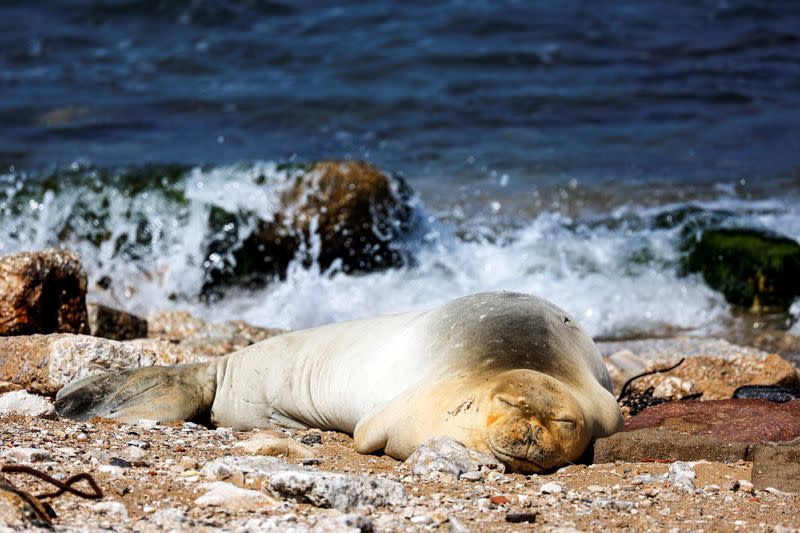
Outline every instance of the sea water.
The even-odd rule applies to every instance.
[[[2,254],[57,245],[78,251],[89,275],[90,299],[144,314],[159,309],[184,308],[211,320],[240,318],[259,325],[299,328],[333,321],[430,307],[466,293],[488,290],[521,290],[547,297],[574,315],[593,336],[614,337],[713,332],[732,317],[730,307],[696,275],[686,275],[681,267],[687,237],[709,225],[764,228],[800,240],[800,5],[792,1],[439,2],[434,4],[287,2],[151,2],[111,0],[6,4],[0,7],[0,248]],[[273,218],[285,177],[284,165],[326,159],[366,159],[385,171],[401,175],[415,192],[414,207],[420,228],[402,244],[412,259],[403,268],[354,275],[297,258],[284,278],[259,288],[229,288],[213,303],[201,298],[204,276],[217,258],[205,252],[216,230],[207,223],[212,207]],[[320,241],[312,236],[302,253],[313,259]],[[232,238],[242,241],[253,228],[241,223]],[[158,165],[175,162],[182,166],[168,172]]]

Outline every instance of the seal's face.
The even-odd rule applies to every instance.
[[[516,370],[502,373],[494,379],[494,385],[487,399],[486,418],[486,444],[493,454],[515,471],[523,473],[541,472],[577,459],[581,455],[588,444],[589,437],[586,431],[584,416],[576,400],[567,387],[552,377],[528,370]]]

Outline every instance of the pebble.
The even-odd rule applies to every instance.
[[[545,494],[558,494],[563,492],[563,486],[556,482],[547,482],[540,487],[540,493]]]
[[[695,473],[692,465],[686,462],[677,461],[670,464],[668,477],[672,485],[688,492],[693,492],[695,487],[694,488],[693,480],[695,477]]]
[[[319,518],[311,530],[312,533],[354,533],[375,531],[376,529],[367,516],[356,513],[351,513],[338,516]],[[285,525],[281,530],[286,531]]]
[[[185,512],[177,508],[168,508],[166,509],[160,510],[153,512],[151,519],[153,523],[165,529],[183,524],[186,520]]]
[[[102,501],[92,505],[92,510],[100,514],[105,514],[111,516],[116,516],[126,518],[128,517],[128,511],[123,503],[116,501]]]
[[[450,514],[449,519],[450,529],[452,533],[469,533],[470,529],[458,518]]]
[[[419,525],[429,525],[435,523],[432,517],[428,515],[417,515],[411,517],[410,520],[413,523]]]
[[[194,503],[199,506],[222,507],[227,509],[246,510],[253,510],[269,502],[270,499],[264,494],[259,491],[240,488],[230,483],[217,481],[219,482],[204,483],[200,485],[200,488],[209,489],[206,493],[196,499]]]
[[[3,458],[19,463],[30,463],[52,461],[52,456],[46,450],[38,448],[12,448],[3,452]]]
[[[275,431],[261,431],[255,433],[247,440],[235,444],[234,447],[243,449],[250,454],[254,455],[277,456],[285,456],[290,459],[310,459],[316,456],[315,450],[311,447]]]
[[[100,465],[98,468],[98,472],[107,473],[114,477],[118,477],[123,475],[125,468],[121,466],[111,464],[113,465]],[[130,468],[130,465],[127,467]]]

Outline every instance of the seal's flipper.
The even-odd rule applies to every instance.
[[[216,389],[216,374],[214,365],[205,363],[166,367],[148,367],[95,375],[73,382],[59,391],[55,403],[56,411],[60,416],[77,420],[85,420],[95,417],[111,418],[128,423],[135,423],[142,418],[161,421],[190,420],[211,409]]]
[[[355,448],[358,453],[365,454],[373,453],[378,451],[384,449],[388,441],[388,436],[387,429],[379,414],[374,414],[359,421],[354,430],[353,435]]]

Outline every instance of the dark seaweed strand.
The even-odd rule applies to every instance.
[[[685,357],[680,359],[677,363],[670,367],[666,368],[657,369],[645,372],[632,377],[625,382],[617,399],[617,402],[620,402],[626,395],[628,388],[633,381],[642,377],[653,374],[667,372],[673,370],[679,366],[685,361]]]
[[[9,473],[23,473],[31,475],[51,484],[59,488],[57,491],[38,495],[36,497],[40,499],[45,498],[53,498],[67,492],[86,499],[100,499],[104,496],[101,490],[90,474],[86,473],[82,473],[69,477],[63,482],[33,468],[22,465],[1,465],[0,472]],[[85,480],[89,484],[93,491],[92,493],[79,490],[72,487],[72,485],[81,480]]]

